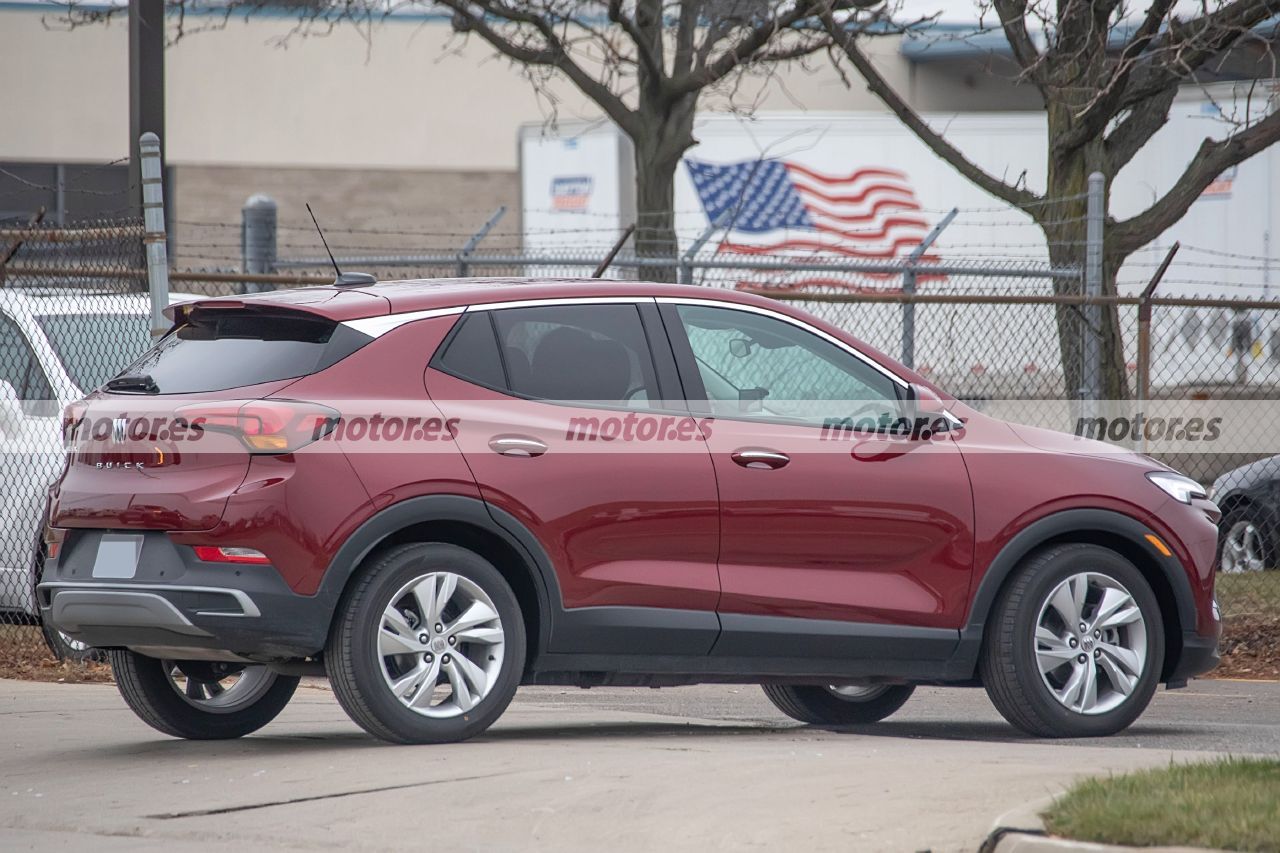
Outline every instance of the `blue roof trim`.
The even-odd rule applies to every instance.
[[[301,11],[296,7],[257,8],[239,7],[232,10],[229,17],[225,8],[209,6],[186,9],[186,18],[226,18],[233,20],[251,18],[298,20]],[[43,2],[36,0],[0,0],[0,11],[37,11],[52,15],[66,14],[70,9],[65,3]],[[440,12],[397,11],[385,16],[373,16],[379,23],[396,21],[449,23],[453,15]],[[122,4],[76,2],[75,7],[76,12],[115,12],[122,20],[127,16],[127,6]],[[166,17],[177,17],[177,10],[166,8]],[[319,23],[328,19],[322,14],[315,19]]]

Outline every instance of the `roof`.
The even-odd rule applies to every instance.
[[[622,296],[627,297],[713,297],[721,300],[769,306],[770,302],[764,298],[717,288],[711,294],[708,287],[598,279],[511,278],[466,278],[393,281],[358,287],[321,286],[289,289],[242,296],[220,297],[196,301],[195,306],[248,306],[286,308],[307,311],[339,322],[364,318],[453,307],[520,300]]]

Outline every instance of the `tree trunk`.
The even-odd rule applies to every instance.
[[[637,219],[634,240],[637,255],[643,258],[670,259],[671,263],[641,268],[639,278],[657,281],[676,281],[679,246],[675,230],[674,201],[674,180],[683,155],[694,144],[693,127],[695,97],[672,99],[640,97],[641,132],[632,137],[635,158],[636,204]]]
[[[1067,130],[1073,120],[1072,108],[1051,102],[1048,106],[1049,151],[1047,197],[1053,201],[1033,212],[1048,242],[1050,262],[1055,266],[1073,267],[1082,271],[1078,277],[1054,278],[1054,292],[1060,295],[1081,295],[1084,291],[1088,251],[1087,241],[1088,177],[1095,171],[1108,176],[1103,201],[1104,216],[1109,207],[1110,178],[1101,136],[1070,152],[1058,152],[1052,142]],[[1084,321],[1088,313],[1078,306],[1056,307],[1057,326],[1066,397],[1077,397],[1088,384],[1084,375],[1083,344],[1086,334],[1098,336],[1100,356],[1098,389],[1101,399],[1128,399],[1129,391],[1118,307],[1113,305],[1100,306],[1092,314],[1099,319],[1097,329]],[[1103,295],[1116,295],[1115,275],[1123,258],[1110,251],[1105,226],[1104,231],[1101,291]]]

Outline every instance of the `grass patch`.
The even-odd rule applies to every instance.
[[[103,663],[87,663],[79,664],[56,660],[46,644],[38,627],[0,624],[0,679],[18,679],[23,680],[70,683],[91,682],[110,682],[112,678],[110,665]]]
[[[1223,615],[1229,621],[1236,616],[1257,615],[1274,615],[1280,612],[1280,568],[1258,572],[1236,573],[1218,573],[1216,580],[1216,593]]]
[[[1054,835],[1082,841],[1140,846],[1181,845],[1243,851],[1280,851],[1280,761],[1268,759],[1228,758],[1206,763],[1176,765],[1108,778],[1083,781],[1057,800],[1044,816],[1048,831]]]

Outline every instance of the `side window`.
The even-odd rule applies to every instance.
[[[491,312],[510,390],[519,395],[554,401],[587,401],[642,408],[659,399],[654,365],[637,306],[628,304],[542,306],[502,309]]]
[[[748,312],[725,308],[679,305],[677,311],[714,414],[729,417],[791,421],[818,426],[847,419],[861,429],[873,429],[899,417],[900,409],[896,383],[880,371],[829,342],[788,322]]]
[[[434,366],[458,377],[495,389],[506,389],[507,385],[492,326],[491,312],[477,312],[463,315],[443,351],[435,359]]]
[[[8,383],[12,388],[24,411],[30,414],[45,414],[44,409],[56,406],[56,402],[52,403],[53,393],[41,368],[26,338],[10,319],[0,316],[0,380]]]

